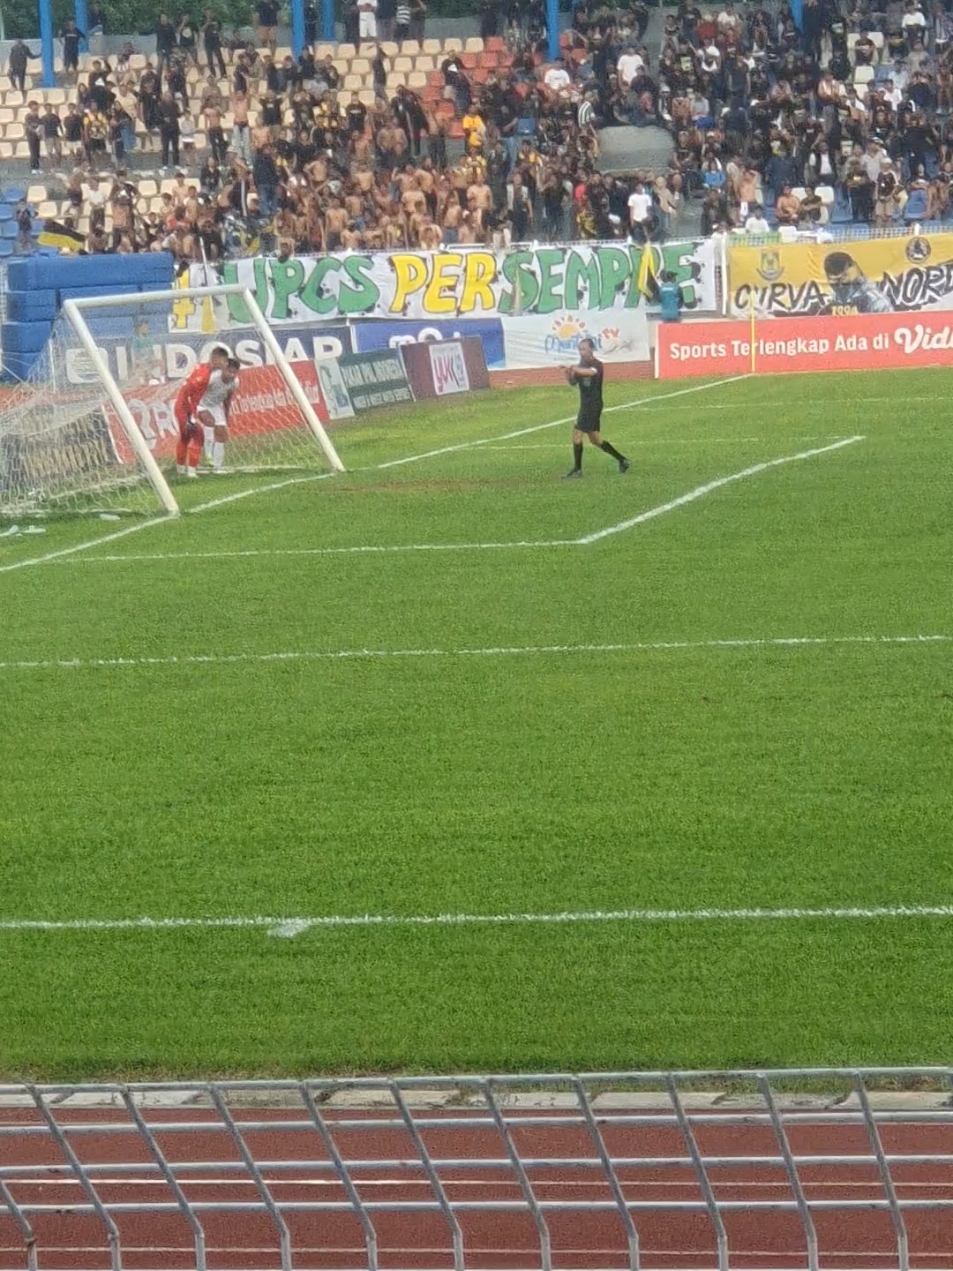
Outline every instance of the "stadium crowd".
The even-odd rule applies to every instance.
[[[210,11],[201,21],[159,15],[153,57],[137,58],[128,44],[113,63],[103,57],[80,72],[79,33],[71,21],[62,30],[68,105],[38,105],[27,95],[24,130],[35,175],[73,162],[57,224],[74,251],[172,250],[183,263],[257,250],[290,253],[582,238],[660,239],[673,234],[684,199],[701,199],[701,232],[766,232],[777,225],[810,227],[833,218],[886,225],[906,214],[934,220],[948,213],[953,175],[953,21],[941,6],[927,12],[910,0],[900,9],[872,0],[805,0],[800,31],[786,2],[776,13],[756,5],[703,12],[689,0],[666,14],[660,55],[653,58],[644,42],[650,12],[641,0],[610,7],[580,0],[556,62],[545,62],[546,36],[542,0],[482,0],[483,56],[468,56],[447,40],[422,85],[394,69],[400,40],[425,41],[426,0],[357,0],[346,10],[347,31],[368,70],[364,88],[345,87],[350,62],[315,50],[315,5],[306,10],[309,45],[299,59],[277,54],[278,4],[261,0],[256,9],[257,41],[227,36]],[[598,173],[601,129],[621,124],[662,126],[673,135],[669,169],[616,178]],[[154,153],[167,180],[153,194],[127,165],[132,151]],[[31,48],[19,41],[9,55],[11,86],[23,90]]]

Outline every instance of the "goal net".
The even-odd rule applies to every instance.
[[[7,516],[62,513],[153,514],[162,510],[175,515],[190,468],[211,486],[220,477],[258,472],[344,470],[322,424],[327,418],[314,361],[298,348],[298,358],[289,362],[249,291],[240,287],[217,287],[65,301],[46,346],[28,376],[3,398],[0,413],[0,513]],[[212,361],[214,350],[227,351],[239,364],[226,406],[205,412],[202,406],[223,393],[189,402],[191,453],[181,473],[176,401],[193,370]],[[228,318],[225,300],[232,291],[242,296],[250,323],[239,328]],[[215,454],[216,439],[224,446]]]

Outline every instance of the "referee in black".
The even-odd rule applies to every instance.
[[[565,368],[568,382],[577,384],[580,392],[580,405],[573,436],[574,467],[566,474],[566,478],[581,478],[584,436],[588,436],[590,443],[599,448],[617,461],[620,473],[626,473],[630,466],[629,460],[619,452],[607,441],[602,439],[600,429],[603,406],[602,390],[604,375],[604,366],[595,356],[594,343],[589,339],[582,339],[579,344],[580,361],[578,365]]]

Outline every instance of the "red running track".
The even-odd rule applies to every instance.
[[[507,1157],[505,1143],[485,1110],[414,1113],[431,1124],[418,1131],[432,1159],[459,1163],[438,1169],[449,1201],[476,1206],[457,1211],[469,1269],[505,1271],[541,1266],[540,1238]],[[345,1271],[368,1266],[363,1232],[321,1137],[299,1109],[235,1110],[247,1144],[277,1204],[338,1205],[334,1210],[285,1210],[294,1268]],[[201,1212],[209,1271],[280,1268],[279,1234],[267,1213],[222,1210],[222,1203],[262,1204],[238,1148],[214,1110],[189,1108],[143,1113],[190,1203],[211,1206]],[[99,1216],[74,1212],[87,1201],[58,1144],[43,1126],[35,1109],[0,1109],[0,1174],[18,1205],[44,1207],[28,1214],[36,1235],[39,1267],[48,1271],[110,1267],[108,1239]],[[677,1163],[654,1165],[622,1164],[616,1171],[627,1201],[649,1205],[632,1214],[638,1230],[642,1268],[689,1271],[718,1266],[711,1215],[662,1208],[673,1201],[704,1201],[695,1170]],[[419,1151],[393,1110],[324,1113],[341,1157],[365,1162],[351,1172],[363,1202],[434,1201],[434,1190],[420,1166]],[[93,1171],[97,1194],[105,1204],[168,1205],[175,1199],[138,1134],[104,1132],[105,1125],[131,1126],[125,1110],[60,1110],[55,1114],[78,1158]],[[882,1201],[885,1194],[863,1123],[820,1124],[785,1121],[807,1201]],[[783,1164],[746,1164],[751,1157],[780,1157],[771,1124],[744,1124],[738,1112],[692,1125],[716,1199],[725,1202],[794,1201]],[[596,1158],[585,1124],[536,1124],[557,1113],[507,1112],[520,1158],[544,1158],[550,1164],[527,1169],[535,1194],[541,1202],[613,1202],[604,1170],[559,1163],[564,1158]],[[899,1201],[953,1201],[953,1119],[885,1122],[878,1125],[886,1156],[943,1155],[949,1162],[891,1163],[891,1173]],[[898,1266],[897,1241],[889,1212],[837,1209],[813,1210],[822,1267],[881,1271]],[[746,1209],[723,1213],[732,1268],[780,1271],[808,1266],[804,1228],[797,1213]],[[607,1269],[629,1266],[624,1227],[618,1211],[547,1210],[554,1268]],[[381,1268],[452,1268],[450,1225],[440,1212],[373,1211]],[[183,1213],[112,1212],[120,1235],[124,1269],[195,1269],[193,1234]],[[678,1126],[638,1123],[647,1114],[640,1108],[634,1124],[620,1123],[620,1113],[599,1116],[600,1130],[612,1159],[682,1158],[688,1154]],[[953,1208],[905,1210],[911,1267],[921,1271],[953,1267]],[[0,1200],[0,1271],[27,1267],[23,1237]],[[862,1156],[856,1163],[802,1163],[800,1157]],[[519,1211],[479,1210],[480,1203],[514,1201]],[[182,1168],[196,1161],[215,1164],[207,1173]],[[473,1124],[442,1126],[448,1118]],[[189,1128],[164,1132],[170,1122]]]

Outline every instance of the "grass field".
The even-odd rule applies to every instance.
[[[871,1063],[948,1062],[953,983],[953,919],[943,915],[811,916],[810,910],[943,907],[953,902],[953,641],[948,373],[934,371],[841,377],[756,378],[713,385],[609,384],[605,435],[634,460],[628,476],[590,450],[583,481],[567,483],[569,390],[512,391],[380,417],[337,434],[349,476],[286,485],[23,568],[5,568],[129,526],[61,521],[37,537],[0,539],[0,1071],[42,1077]],[[190,506],[245,489],[238,477],[194,483]],[[195,920],[179,927],[116,926],[140,918]],[[442,915],[462,920],[431,923],[370,922]],[[794,911],[787,916],[740,917],[749,908]],[[822,450],[742,476],[749,467]]]

